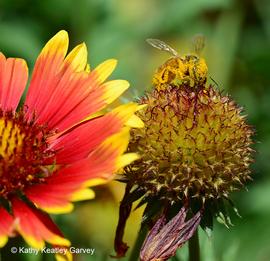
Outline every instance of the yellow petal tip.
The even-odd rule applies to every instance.
[[[76,192],[72,194],[71,199],[71,201],[79,201],[93,199],[95,196],[95,194],[93,190],[91,189],[82,189],[78,191],[76,191]]]
[[[142,128],[144,127],[144,123],[138,116],[134,115],[132,115],[126,123],[126,127],[127,126],[135,128]]]
[[[118,168],[122,168],[128,165],[134,161],[140,158],[138,154],[136,153],[127,153],[121,156],[120,157],[117,163],[118,167]]]
[[[117,60],[113,59],[111,59],[104,61],[104,62],[97,66],[93,72],[95,75],[96,73],[96,79],[99,84],[103,83],[111,74],[114,70],[117,64]]]
[[[130,85],[128,81],[124,80],[112,80],[114,81],[105,82],[107,83],[103,84],[103,87],[105,91],[104,98],[105,99],[107,104],[109,104],[111,103],[120,96],[128,89]]]
[[[8,240],[8,237],[6,236],[0,236],[0,248],[4,247],[6,244]]]
[[[62,214],[69,213],[73,211],[74,207],[72,203],[68,203],[65,205],[61,206],[45,207],[41,207],[37,206],[41,209],[48,213],[53,214]]]

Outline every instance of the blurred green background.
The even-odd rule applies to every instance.
[[[270,261],[270,255],[270,76],[270,0],[166,0],[48,0],[44,1],[32,0],[0,0],[0,50],[7,56],[21,57],[27,60],[30,70],[32,70],[35,59],[46,41],[62,28],[69,32],[71,48],[84,40],[89,48],[89,60],[93,68],[107,58],[116,58],[120,61],[112,78],[123,78],[130,81],[131,85],[123,100],[132,100],[138,97],[151,87],[151,77],[156,68],[168,58],[168,54],[159,51],[146,44],[145,38],[159,38],[173,46],[181,55],[191,51],[191,40],[194,34],[201,33],[206,36],[206,46],[202,56],[207,59],[210,75],[225,93],[229,92],[234,99],[244,108],[249,117],[249,123],[255,127],[256,163],[252,165],[254,182],[247,185],[248,191],[237,192],[233,195],[243,219],[233,216],[234,227],[227,229],[217,222],[213,235],[210,239],[201,231],[203,261]],[[95,248],[94,256],[78,255],[74,259],[79,261],[94,260],[112,260],[108,255],[113,253],[113,238],[117,219],[119,202],[123,192],[123,187],[115,182],[107,186],[97,188],[97,199],[77,204],[76,209],[72,214],[55,217],[57,223],[76,247],[88,247]],[[24,243],[19,239],[12,239],[2,252],[2,260],[23,260],[36,261],[53,260],[53,255],[16,255],[9,252],[10,247]],[[136,210],[129,221],[126,238],[131,246],[136,235],[141,212]],[[186,246],[178,251],[176,260],[186,260],[187,250]]]

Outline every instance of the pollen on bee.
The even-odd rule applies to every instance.
[[[198,57],[194,55],[188,55],[181,57],[173,57],[168,60],[162,65],[158,68],[154,75],[153,80],[153,84],[157,90],[163,90],[171,86],[175,86],[188,85],[189,87],[198,89],[202,86],[204,86],[207,79],[208,68],[204,59]]]

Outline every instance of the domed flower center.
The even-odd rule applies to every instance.
[[[231,191],[238,188],[249,179],[249,166],[252,161],[251,137],[253,132],[250,126],[245,123],[245,118],[241,115],[241,111],[228,96],[223,96],[212,87],[195,91],[185,86],[179,87],[170,86],[163,90],[156,90],[141,99],[141,103],[149,105],[137,114],[145,121],[145,129],[132,130],[132,137],[129,147],[130,151],[138,151],[142,157],[125,170],[127,177],[151,194],[163,196],[172,200],[184,198],[188,196],[199,197],[204,199],[225,196]]]
[[[12,194],[22,191],[27,186],[35,183],[39,183],[43,182],[45,177],[49,175],[53,167],[55,152],[48,149],[48,144],[45,139],[50,135],[50,132],[43,126],[38,125],[33,122],[27,122],[22,111],[15,114],[11,112],[3,112],[0,108],[0,198],[7,198]]]

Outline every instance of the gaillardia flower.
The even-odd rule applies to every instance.
[[[70,212],[74,206],[71,202],[93,198],[94,192],[87,187],[102,183],[111,178],[114,172],[137,158],[137,154],[133,153],[123,154],[128,144],[130,127],[140,127],[143,123],[133,114],[139,107],[133,103],[122,105],[105,114],[98,113],[123,93],[128,87],[128,82],[120,80],[105,81],[115,68],[116,60],[107,60],[91,72],[87,62],[87,50],[84,43],[77,46],[66,56],[68,47],[68,34],[64,31],[60,31],[44,47],[36,62],[31,80],[24,104],[19,109],[18,105],[27,82],[28,74],[27,66],[24,60],[15,58],[7,58],[0,52],[0,247],[4,246],[9,237],[17,233],[21,234],[27,243],[35,248],[41,249],[46,242],[59,246],[69,246],[70,242],[63,236],[46,212],[56,214]]]
[[[138,102],[145,107],[136,114],[145,122],[145,128],[131,130],[131,140],[128,148],[131,153],[138,152],[141,157],[130,165],[125,168],[123,181],[127,183],[127,190],[122,203],[127,205],[142,197],[139,206],[146,204],[144,219],[144,225],[147,218],[149,224],[159,216],[162,209],[168,208],[178,212],[180,207],[185,206],[190,218],[198,211],[202,212],[201,219],[196,224],[201,224],[203,228],[212,228],[212,217],[216,217],[228,226],[230,220],[227,214],[225,204],[233,204],[229,198],[230,192],[241,188],[250,177],[250,165],[252,161],[252,140],[253,130],[247,123],[242,111],[228,95],[223,95],[214,85],[207,83],[207,73],[208,69],[205,60],[195,54],[180,56],[170,47],[163,42],[150,38],[149,43],[159,49],[167,51],[175,55],[158,68],[153,78],[153,90],[144,95]],[[120,243],[117,252],[125,252],[126,246],[118,239]],[[175,230],[175,236],[181,239],[181,231]],[[124,223],[122,219],[122,226],[119,221],[118,230],[123,229]],[[129,214],[120,211],[120,220],[124,213],[126,218]],[[159,250],[168,247],[159,245]],[[197,230],[192,227],[191,232]],[[151,253],[154,257],[158,253]],[[152,243],[146,244],[152,247]],[[146,261],[151,259],[142,258]],[[116,237],[120,237],[120,232]],[[174,252],[168,250],[170,254]]]
[[[249,167],[252,160],[252,151],[251,147],[253,130],[246,122],[241,110],[229,96],[224,95],[213,86],[206,83],[207,67],[203,59],[190,54],[183,57],[173,57],[158,69],[154,76],[154,90],[140,99],[140,103],[147,105],[136,114],[145,122],[145,128],[132,131],[132,137],[129,147],[130,152],[137,151],[142,157],[126,168],[125,175],[129,182],[143,189],[147,195],[167,199],[173,202],[190,198],[197,198],[203,202],[209,199],[227,197],[230,192],[239,188],[249,179],[250,172]]]

